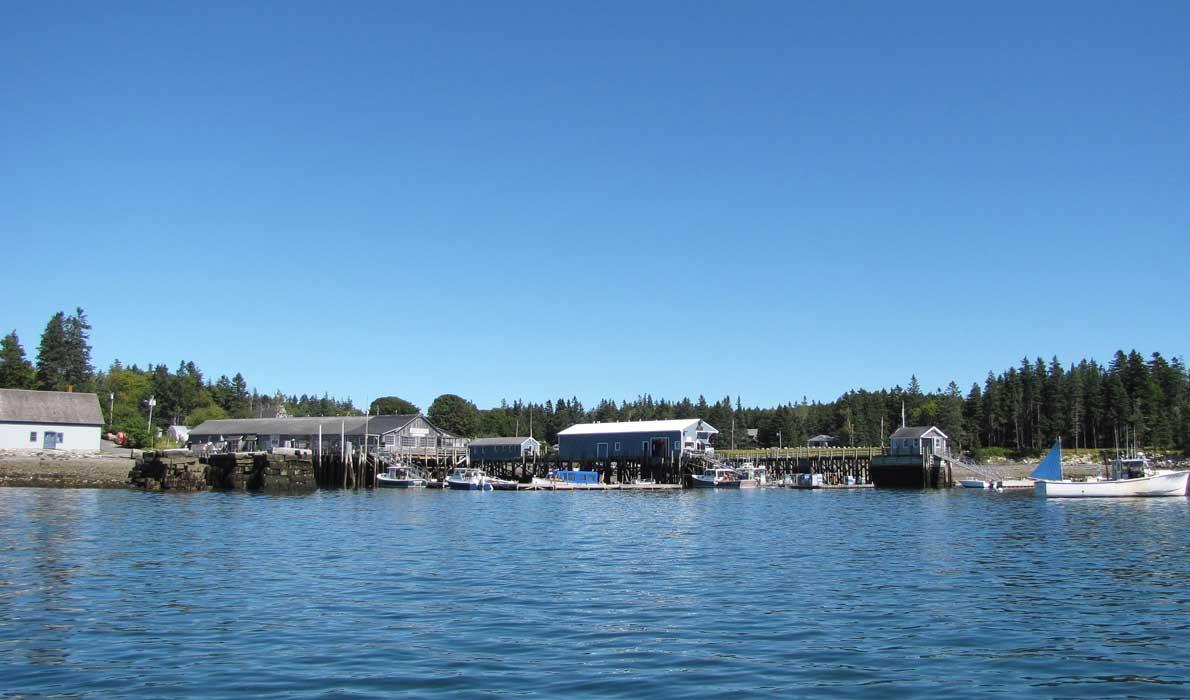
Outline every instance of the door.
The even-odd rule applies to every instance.
[[[59,441],[57,432],[45,431],[43,439],[43,449],[55,449]]]
[[[608,443],[604,442],[596,443],[596,459],[608,459]]]
[[[663,437],[656,437],[651,439],[651,457],[658,459],[666,459],[669,455],[669,438]]]

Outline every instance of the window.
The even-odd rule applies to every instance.
[[[619,442],[615,442],[614,444],[614,448],[617,454],[620,452],[621,448],[621,443]]]
[[[31,443],[35,443],[37,439],[37,432],[30,432],[30,436],[29,440]]]

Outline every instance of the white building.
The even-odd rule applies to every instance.
[[[0,449],[18,449],[31,450],[52,449],[85,452],[98,452],[100,448],[100,434],[104,420],[97,396],[92,393],[81,393],[8,389],[0,389]]]

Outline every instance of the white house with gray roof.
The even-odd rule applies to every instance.
[[[51,449],[78,452],[98,452],[104,419],[96,394],[12,389],[0,389],[0,449],[33,450]]]

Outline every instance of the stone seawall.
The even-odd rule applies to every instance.
[[[315,490],[316,486],[313,461],[309,454],[234,453],[210,455],[204,462],[182,450],[145,454],[128,475],[128,482],[135,487],[147,490],[186,491],[220,490],[227,491],[254,491],[278,493],[306,492]]]

